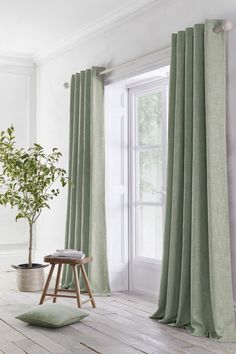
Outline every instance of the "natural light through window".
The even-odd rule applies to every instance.
[[[132,200],[135,250],[135,257],[140,258],[162,259],[163,229],[164,211],[165,195],[166,159],[166,143],[167,109],[168,85],[168,78],[161,78],[132,88],[129,95],[131,108],[130,110],[131,114],[132,140],[131,149],[131,165],[134,187]]]

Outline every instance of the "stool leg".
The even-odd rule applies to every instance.
[[[92,307],[95,308],[96,308],[96,305],[93,295],[90,285],[85,269],[83,264],[80,265],[82,273],[82,274],[84,278],[85,284],[88,291],[89,296],[91,300]]]
[[[56,282],[55,286],[54,295],[57,295],[58,290],[59,286],[60,278],[61,274],[62,264],[58,264],[58,268],[57,273]],[[54,297],[53,299],[53,303],[56,303],[57,299],[57,297]]]
[[[48,277],[45,284],[42,295],[40,300],[39,305],[43,304],[43,303],[45,299],[48,288],[51,280],[52,276],[55,266],[55,264],[52,264],[50,270],[49,275],[48,273]]]
[[[79,308],[81,308],[81,304],[80,289],[78,274],[77,270],[77,266],[74,265],[72,266],[73,270],[74,277],[75,287],[75,291],[77,298],[77,303]]]

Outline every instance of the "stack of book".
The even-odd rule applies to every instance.
[[[81,251],[76,250],[72,249],[63,249],[59,250],[55,250],[57,251],[52,255],[55,257],[67,257],[83,259],[85,256],[85,254]]]

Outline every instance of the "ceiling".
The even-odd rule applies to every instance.
[[[48,50],[56,45],[58,47],[71,38],[76,39],[81,33],[85,33],[104,25],[113,20],[117,20],[119,16],[123,16],[129,13],[133,10],[137,10],[153,2],[153,0],[57,0],[0,0],[0,54],[13,55],[32,55],[34,56]]]

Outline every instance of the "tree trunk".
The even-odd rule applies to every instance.
[[[32,227],[33,229],[33,224],[31,223],[29,223],[29,247],[28,262],[28,268],[32,268],[32,246],[33,236],[33,232]]]

